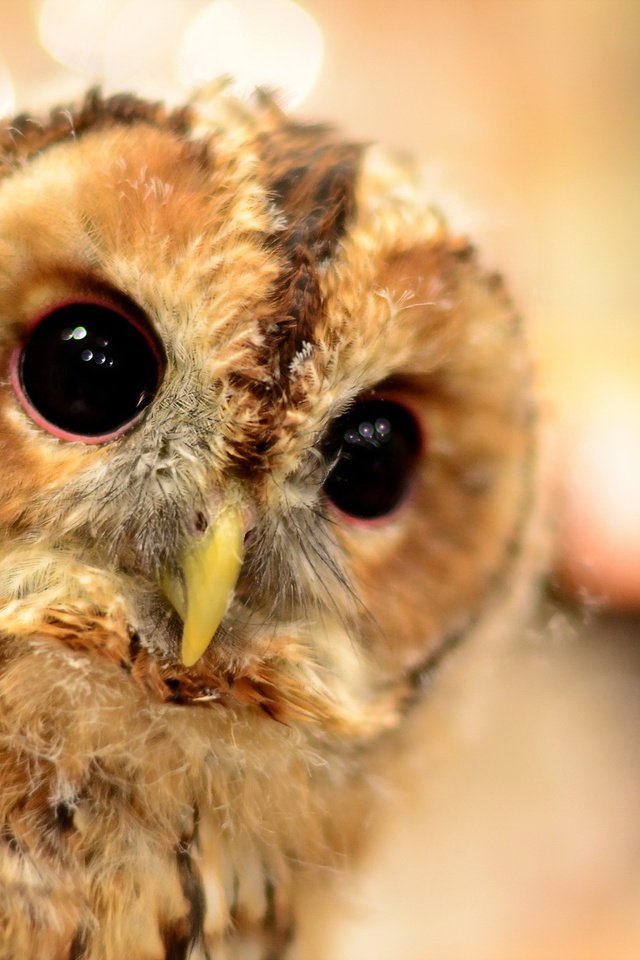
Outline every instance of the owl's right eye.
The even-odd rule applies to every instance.
[[[57,306],[36,320],[23,343],[16,348],[10,362],[11,382],[21,404],[33,420],[58,438],[98,444],[112,439],[136,422],[159,388],[164,366],[161,348],[150,330],[127,313],[105,303],[91,301],[67,303]]]

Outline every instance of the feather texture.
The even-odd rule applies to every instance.
[[[376,149],[343,141],[330,127],[297,124],[262,94],[248,107],[216,91],[173,113],[131,97],[102,98],[94,91],[76,108],[55,110],[46,121],[20,116],[0,132],[0,356],[5,371],[37,318],[57,304],[93,300],[144,318],[161,342],[167,364],[159,389],[134,427],[105,443],[68,442],[44,430],[18,402],[7,372],[0,387],[0,958],[74,960],[283,957],[294,941],[296,900],[307,883],[342,866],[358,848],[386,760],[401,747],[404,718],[425,695],[422,680],[452,646],[468,639],[512,595],[507,622],[523,619],[541,560],[537,551],[535,417],[522,329],[498,277],[484,274],[468,241],[449,234],[443,217],[426,203],[413,172]],[[422,425],[423,453],[408,496],[395,512],[373,523],[354,522],[326,503],[324,438],[336,418],[370,392],[401,399]],[[183,546],[199,526],[212,524],[231,485],[247,508],[246,556],[235,595],[212,643],[193,668],[180,664],[180,620],[161,591],[162,570],[178,570]]]

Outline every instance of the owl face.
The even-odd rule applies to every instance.
[[[528,514],[532,451],[528,374],[518,324],[497,278],[481,274],[469,245],[450,236],[439,216],[423,204],[411,173],[371,150],[340,141],[330,129],[295,124],[265,100],[248,109],[220,100],[166,116],[159,108],[123,97],[104,102],[94,95],[73,113],[58,111],[42,129],[18,120],[0,145],[5,164],[0,185],[0,514],[5,556],[0,564],[0,588],[13,635],[40,630],[91,655],[125,663],[151,696],[182,701],[243,697],[279,719],[309,719],[328,725],[347,701],[363,713],[394,691],[388,720],[406,696],[406,680],[466,630],[507,583]]]

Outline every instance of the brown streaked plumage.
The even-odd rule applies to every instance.
[[[329,127],[295,124],[264,96],[247,108],[217,92],[173,113],[127,96],[104,100],[92,92],[78,108],[54,111],[48,121],[20,117],[0,133],[0,537],[0,958],[68,960],[235,957],[251,943],[262,958],[283,957],[295,944],[295,902],[322,871],[343,864],[362,842],[360,826],[376,795],[372,783],[402,742],[404,720],[419,698],[420,680],[452,644],[466,642],[509,604],[508,623],[523,617],[536,574],[533,413],[525,347],[514,311],[498,278],[484,274],[467,242],[449,234],[441,216],[425,204],[412,173],[372,149],[344,142]],[[38,318],[57,305],[90,300],[150,325],[162,346],[166,367],[158,390],[132,428],[102,444],[58,438],[33,419],[9,378],[10,358]],[[325,450],[332,423],[357,400],[373,394],[400,400],[422,426],[422,456],[402,505],[371,523],[354,522],[328,504],[322,488],[333,465]],[[230,605],[211,643],[191,667],[181,661],[182,619],[167,598],[166,577],[190,589],[184,557],[232,509],[246,535],[244,561]]]

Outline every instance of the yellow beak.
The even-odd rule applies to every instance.
[[[191,666],[200,658],[207,648],[230,604],[243,560],[244,520],[240,508],[228,505],[218,516],[215,523],[202,538],[192,540],[184,553],[180,566],[181,577],[164,574],[161,581],[163,591],[183,621],[183,633],[180,659],[185,666]]]

